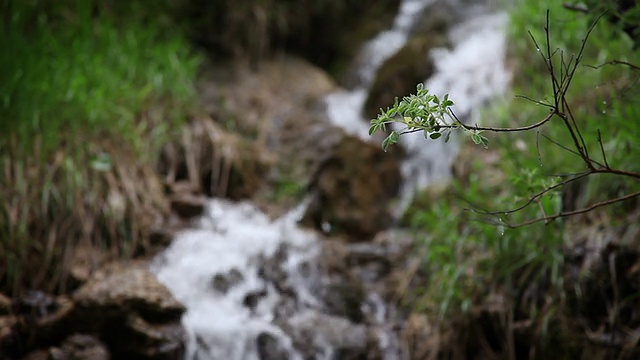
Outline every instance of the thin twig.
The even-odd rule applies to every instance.
[[[524,209],[529,206],[535,201],[547,193],[553,190],[566,185],[581,178],[585,177],[593,173],[590,171],[586,171],[570,178],[562,181],[556,184],[546,188],[530,197],[526,203],[518,207],[509,210],[497,211],[485,211],[474,209],[467,209],[477,213],[488,215],[506,215],[510,214],[515,213]]]
[[[588,67],[595,69],[599,69],[607,65],[625,65],[633,69],[633,70],[640,71],[640,66],[630,63],[626,61],[617,60],[613,59],[615,60],[612,60],[596,66],[592,65],[585,65]]]
[[[554,109],[554,106],[551,104],[549,104],[539,100],[536,100],[532,98],[522,95],[518,95],[514,96],[517,98],[521,98],[532,102],[538,105],[544,106],[550,108],[550,109]]]
[[[542,134],[543,137],[552,143],[566,151],[571,153],[579,157],[581,156],[579,153],[572,149],[566,146],[561,144],[555,140],[554,140],[547,135],[546,134]]]
[[[496,132],[519,132],[526,131],[537,128],[543,125],[551,119],[556,113],[552,111],[545,118],[538,122],[531,125],[526,126],[522,127],[504,128],[489,127],[475,126],[469,126],[459,121],[460,125],[467,130],[487,131]]]
[[[601,133],[600,129],[597,129],[597,140],[600,146],[601,152],[605,166],[606,169],[610,169],[610,167],[607,159],[605,150],[603,145]]]
[[[578,150],[582,150],[581,153],[585,162],[590,168],[591,160],[589,154],[588,148],[584,139],[582,135],[579,127],[571,110],[571,108],[566,100],[566,99],[563,95],[563,100],[562,100],[565,105],[566,110],[572,125],[573,125],[573,129],[577,135],[577,139],[580,143],[582,147],[578,147]]]
[[[453,129],[461,127],[467,130],[474,131],[504,132],[521,132],[531,130],[539,127],[543,125],[551,119],[556,113],[551,111],[545,118],[538,122],[534,124],[522,127],[502,128],[493,127],[477,126],[478,125],[472,126],[467,125],[460,121],[454,116],[457,120],[457,124],[452,125],[444,124],[439,126],[440,129]],[[411,133],[424,131],[426,129],[420,128],[414,128],[408,129],[399,133],[402,135]]]
[[[628,200],[632,199],[636,197],[640,196],[640,191],[612,199],[600,202],[584,208],[573,211],[562,212],[549,216],[534,219],[524,222],[517,224],[511,224],[505,223],[506,226],[510,228],[516,228],[525,226],[533,224],[539,222],[544,221],[545,223],[549,223],[559,218],[562,218],[586,213],[591,211],[597,208]]]

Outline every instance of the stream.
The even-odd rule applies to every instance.
[[[233,202],[222,199],[211,199],[204,214],[191,229],[180,233],[167,250],[155,259],[151,269],[187,309],[182,321],[189,337],[185,358],[189,360],[234,359],[342,359],[360,351],[364,354],[373,342],[380,356],[388,360],[410,358],[402,349],[397,330],[387,324],[396,312],[377,292],[369,292],[361,307],[368,320],[366,326],[338,316],[327,315],[323,296],[326,280],[318,261],[321,251],[322,234],[297,226],[306,206],[304,201],[280,218],[273,220],[249,202]],[[459,117],[468,122],[479,122],[477,109],[506,91],[509,79],[504,62],[506,42],[504,32],[507,15],[489,13],[484,6],[470,6],[467,1],[455,5],[467,7],[459,24],[451,28],[448,34],[453,47],[431,51],[436,71],[425,83],[425,87],[437,94],[449,93],[456,103],[455,110]],[[328,120],[350,133],[368,141],[368,121],[362,117],[361,110],[377,69],[406,42],[414,22],[435,0],[403,0],[392,28],[383,32],[363,46],[359,59],[368,59],[359,66],[356,84],[349,89],[337,91],[325,99]],[[436,181],[446,181],[457,152],[457,142],[425,141],[421,134],[404,137],[401,143],[408,155],[402,165],[403,183],[397,215],[407,206],[415,190],[423,188]]]

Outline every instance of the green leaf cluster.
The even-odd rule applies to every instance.
[[[394,104],[386,110],[382,109],[378,117],[370,121],[369,136],[379,131],[386,132],[388,124],[396,124],[399,128],[391,131],[382,142],[382,147],[386,152],[390,145],[398,143],[401,135],[416,132],[422,132],[425,139],[435,140],[444,136],[444,141],[448,142],[453,131],[457,129],[462,129],[469,133],[474,143],[488,147],[488,139],[481,135],[481,131],[472,129],[466,126],[457,118],[452,110],[454,103],[446,93],[441,99],[437,94],[430,93],[421,82],[416,87],[416,93],[406,96],[399,102],[397,97]]]

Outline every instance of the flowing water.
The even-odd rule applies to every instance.
[[[362,328],[337,319],[320,317],[324,307],[317,293],[324,283],[316,261],[320,251],[319,234],[298,227],[297,222],[304,210],[304,203],[280,219],[271,220],[250,203],[236,203],[212,198],[205,214],[193,229],[179,234],[168,249],[156,259],[152,268],[158,277],[188,309],[182,320],[189,337],[186,359],[300,359],[304,358],[327,359],[339,358],[336,343],[366,343],[366,335]],[[432,51],[436,72],[426,83],[426,87],[436,94],[449,93],[456,103],[455,110],[460,117],[469,121],[477,121],[474,110],[497,94],[504,92],[508,79],[504,64],[505,44],[504,31],[505,15],[485,14],[471,17],[449,32],[453,48]],[[359,83],[352,89],[337,92],[326,98],[328,117],[348,132],[367,139],[368,123],[360,114],[367,91],[378,67],[405,43],[414,20],[434,0],[404,0],[392,28],[365,45],[360,58],[369,59],[358,70]],[[402,139],[408,155],[402,166],[404,180],[403,198],[406,204],[413,190],[448,176],[450,164],[456,152],[456,145],[427,141],[421,136]],[[379,347],[386,359],[401,359],[397,338],[392,331],[378,331]],[[390,310],[378,294],[370,293],[366,304],[382,330]],[[301,333],[312,350],[302,353],[295,344],[300,342]]]

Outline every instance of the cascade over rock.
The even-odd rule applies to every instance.
[[[429,53],[431,49],[447,46],[447,42],[444,34],[417,35],[409,40],[406,45],[385,62],[378,71],[369,91],[363,110],[364,116],[368,118],[375,118],[381,109],[386,109],[393,104],[396,97],[400,98],[416,91],[416,84],[421,83],[433,74],[435,69]]]

